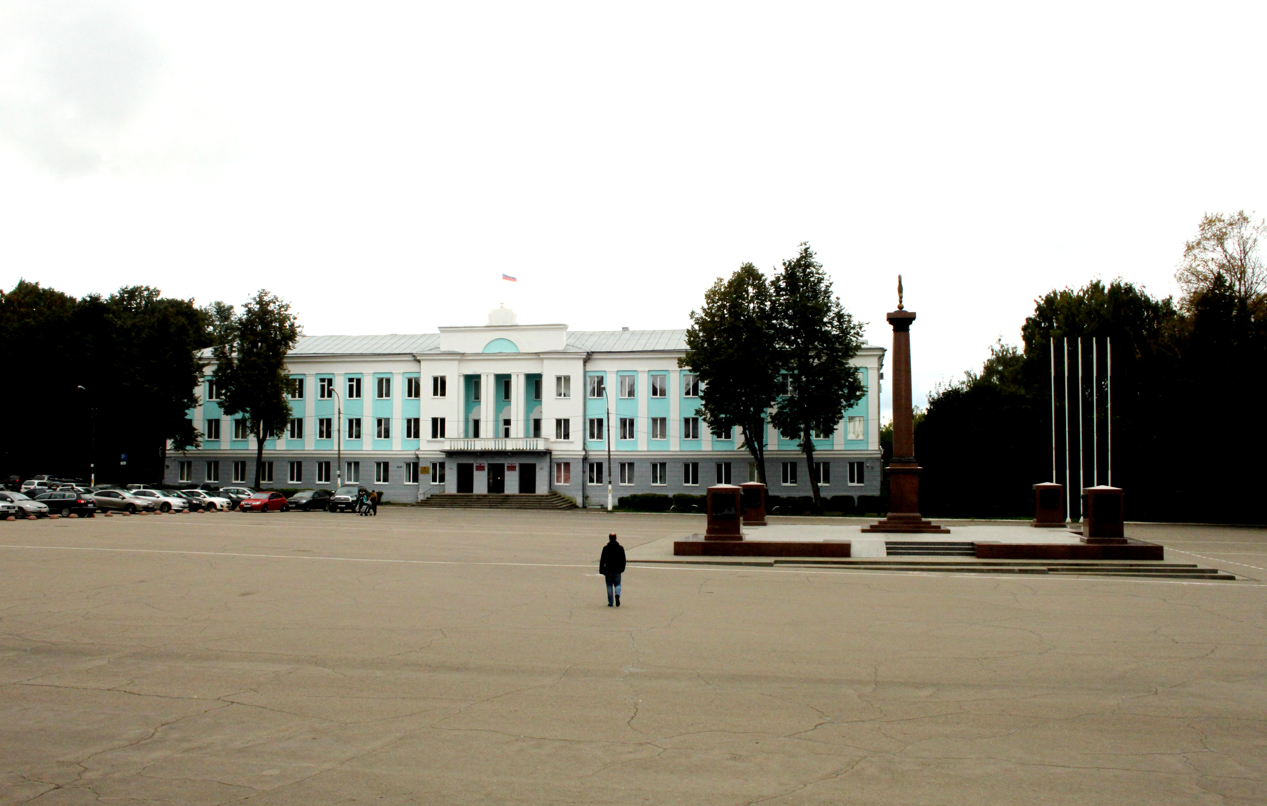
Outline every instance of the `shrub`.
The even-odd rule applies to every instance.
[[[840,495],[830,497],[825,508],[829,511],[841,513],[843,515],[851,515],[855,513],[856,509],[856,504],[854,496]]]
[[[673,494],[672,501],[674,511],[687,513],[696,511],[702,513],[707,511],[706,500],[706,496],[686,494]]]
[[[887,514],[888,506],[887,500],[880,496],[859,496],[857,500],[857,510],[858,514],[867,515],[883,515]]]
[[[619,498],[618,505],[621,509],[643,512],[668,512],[674,501],[667,494],[649,494],[636,494]]]

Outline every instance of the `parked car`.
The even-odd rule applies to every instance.
[[[84,517],[91,517],[97,510],[93,497],[83,495],[77,492],[60,490],[37,495],[34,500],[45,504],[51,513],[55,513],[64,517],[74,514]]]
[[[281,492],[260,491],[242,501],[239,506],[240,511],[257,511],[261,512],[274,511],[286,512],[290,509],[287,499]]]
[[[228,498],[233,501],[235,506],[255,493],[252,488],[240,486],[222,487],[218,492],[219,496]]]
[[[214,510],[227,511],[234,508],[234,502],[229,498],[210,493],[201,489],[182,490],[181,492],[184,496],[192,501],[197,501],[201,502],[201,506],[209,511]]]
[[[306,511],[319,510],[325,511],[329,506],[334,493],[329,490],[320,489],[316,490],[303,490],[298,492],[287,501],[293,509]]]
[[[369,491],[365,488],[360,486],[344,486],[337,489],[330,500],[329,511],[333,512],[346,511],[350,512],[355,510],[357,500],[360,495]]]
[[[57,484],[46,479],[27,479],[21,486],[20,492],[24,494],[31,495],[37,494],[37,491],[46,491],[52,489],[56,489]]]
[[[38,517],[46,517],[49,513],[48,506],[42,502],[36,501],[24,494],[19,492],[9,492],[0,492],[0,501],[6,502],[17,505],[23,512],[24,515],[34,515]]]
[[[151,485],[135,483],[125,485],[126,489],[130,491],[154,489]]]
[[[7,479],[2,488],[12,491],[20,491],[22,480],[19,475],[10,475]]]
[[[186,511],[190,508],[188,500],[178,496],[170,495],[168,491],[147,489],[134,489],[129,491],[133,496],[154,501],[157,510],[164,513],[175,511]]]
[[[94,493],[93,498],[99,510],[119,510],[131,513],[156,511],[156,501],[130,495],[127,491],[116,489],[103,489]]]
[[[0,519],[6,519],[9,517],[19,518],[24,516],[24,512],[17,504],[7,501],[0,501]]]

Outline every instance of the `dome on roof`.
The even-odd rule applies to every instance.
[[[490,311],[487,323],[488,326],[504,326],[517,324],[517,318],[515,312],[511,309],[505,308],[504,303],[499,307]]]

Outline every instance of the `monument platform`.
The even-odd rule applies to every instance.
[[[674,540],[672,555],[678,557],[792,558],[869,558],[908,557],[973,558],[978,560],[1133,561],[1160,561],[1164,559],[1164,546],[1128,537],[1126,543],[1107,545],[1087,543],[1075,532],[1058,533],[1033,529],[1028,522],[954,524],[953,532],[907,533],[876,533],[864,528],[870,524],[862,519],[843,520],[838,524],[772,524],[761,528],[753,540],[706,541],[699,535]]]

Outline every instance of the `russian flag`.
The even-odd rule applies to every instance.
[[[515,277],[502,273],[502,279],[507,281],[516,282],[518,281]]]

